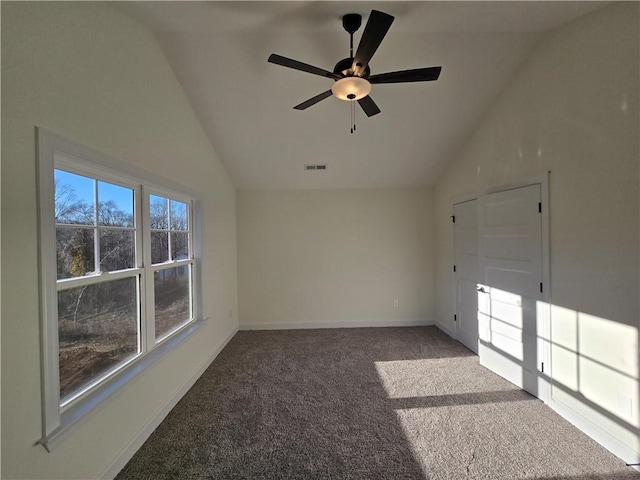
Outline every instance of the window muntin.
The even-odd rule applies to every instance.
[[[92,274],[134,268],[135,262],[134,189],[111,183],[60,169],[54,169],[54,190],[58,279],[86,276]]]
[[[152,264],[158,264],[172,261],[183,260],[190,258],[189,235],[190,230],[189,223],[189,207],[188,203],[158,195],[150,194],[149,203],[151,236]]]

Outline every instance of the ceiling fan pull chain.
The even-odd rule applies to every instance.
[[[350,105],[350,115],[351,127],[350,131],[352,135],[355,131],[356,129],[355,120],[355,102],[351,100]]]
[[[353,130],[355,133],[356,129],[356,114],[355,101],[350,102],[352,103],[353,121]]]

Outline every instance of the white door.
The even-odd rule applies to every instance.
[[[455,295],[455,331],[456,339],[462,343],[475,353],[478,354],[478,330],[477,297],[476,290],[479,279],[478,248],[478,220],[477,199],[461,203],[453,206],[454,224],[454,273]]]
[[[541,192],[540,184],[528,186],[482,196],[478,205],[479,250],[480,277],[477,291],[479,335],[479,351],[480,363],[520,387],[537,396],[541,396],[538,387],[543,360],[538,350],[537,331],[538,327],[537,316],[538,304],[542,299],[542,223],[540,210]]]

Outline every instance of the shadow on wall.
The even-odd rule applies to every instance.
[[[631,440],[625,442],[637,452],[640,451],[640,390],[638,364],[638,328],[633,326],[583,312],[552,304],[551,309],[551,336],[549,342],[553,360],[552,385],[554,399],[570,406],[573,400],[577,400],[606,425],[612,422],[622,427],[630,433]],[[640,459],[632,459],[633,463],[638,463]]]
[[[521,298],[516,294],[489,287],[490,295],[478,294],[478,320],[481,355],[495,355],[507,373],[512,375],[510,379],[537,396],[545,383],[551,385],[551,399],[594,423],[636,452],[640,451],[640,390],[638,366],[638,328],[633,326],[553,304]],[[540,361],[544,350],[548,350],[552,361],[552,371],[545,370]],[[550,315],[550,332],[545,327],[545,315]],[[637,463],[639,459],[625,459],[631,463]],[[508,298],[509,308],[505,308],[504,300]]]

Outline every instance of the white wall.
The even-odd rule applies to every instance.
[[[241,327],[252,328],[278,327],[301,328],[313,326],[402,325],[432,322],[434,310],[434,249],[432,191],[426,190],[238,191],[238,277]],[[399,301],[398,308],[393,307],[394,299]]]
[[[106,4],[87,2],[2,3],[2,430],[2,478],[94,478],[103,473],[188,378],[193,376],[238,326],[229,313],[237,310],[236,286],[235,191],[191,109],[175,77],[152,35],[143,27]],[[211,318],[204,328],[168,354],[81,422],[50,454],[35,444],[42,434],[38,297],[35,126],[40,126],[203,193],[204,252],[203,265],[204,315]]]
[[[461,196],[479,193],[491,187],[516,182],[550,170],[550,224],[553,367],[553,400],[558,409],[567,407],[566,414],[579,414],[604,436],[610,435],[618,453],[631,457],[638,451],[639,408],[638,365],[639,217],[639,21],[637,1],[614,4],[579,19],[546,35],[500,96],[463,149],[438,182],[435,189],[437,236],[437,318],[443,329],[452,329],[453,301],[451,291],[452,238],[449,217],[453,201]]]

